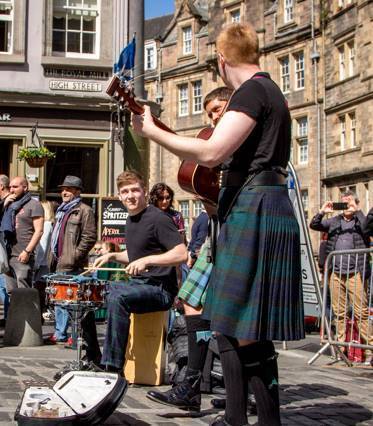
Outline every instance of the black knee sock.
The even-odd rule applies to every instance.
[[[187,368],[186,377],[189,377],[199,375],[201,376],[204,364],[206,359],[208,348],[209,343],[209,339],[198,339],[197,332],[210,331],[210,322],[201,318],[201,315],[192,315],[188,316],[185,316],[188,336],[188,364]]]
[[[238,345],[236,340],[222,335],[218,335],[217,340],[220,354],[226,391],[226,401],[225,418],[228,423],[233,426],[239,426],[247,424],[247,399],[248,393],[247,384],[248,382],[246,374],[238,354]]]
[[[255,396],[258,414],[258,425],[263,426],[269,425],[274,426],[281,425],[279,407],[278,380],[278,372],[276,354],[274,348],[273,343],[269,341],[258,342],[239,348],[238,351],[240,358],[245,367],[249,380],[250,386]]]

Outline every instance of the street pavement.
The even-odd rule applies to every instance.
[[[334,364],[329,356],[322,355],[311,367],[306,363],[319,348],[319,338],[317,334],[307,336],[306,340],[290,343],[285,351],[281,343],[276,344],[279,354],[281,413],[282,425],[373,425],[373,367],[346,367],[340,362]],[[75,351],[65,349],[62,345],[27,348],[23,347],[3,347],[4,328],[0,328],[0,426],[18,424],[12,419],[25,387],[32,385],[53,385],[53,376],[67,362],[75,358]],[[188,425],[208,425],[220,411],[211,408],[210,402],[211,395],[203,395],[202,408],[200,413],[190,413],[159,404],[146,398],[146,392],[152,388],[145,386],[131,385],[119,407],[103,424],[108,425],[136,425],[141,426],[152,425],[165,426]],[[44,335],[51,333],[53,329],[50,324],[42,327]],[[101,343],[104,335],[104,325],[98,325]],[[257,417],[249,416],[250,425],[257,423]],[[161,386],[159,390],[166,390],[169,386]]]

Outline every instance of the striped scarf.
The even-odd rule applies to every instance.
[[[58,208],[55,217],[56,221],[55,225],[53,229],[51,240],[51,249],[53,254],[57,259],[58,253],[58,241],[63,221],[66,215],[68,215],[74,207],[76,207],[81,201],[81,197],[76,197],[71,201],[67,203],[62,203]]]

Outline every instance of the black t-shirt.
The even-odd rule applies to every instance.
[[[183,242],[180,234],[175,226],[172,218],[159,209],[152,205],[150,205],[136,216],[128,216],[126,227],[126,237],[128,258],[130,262],[143,257],[166,252]],[[177,280],[175,267],[167,266],[153,266],[148,268],[148,272],[144,272],[141,276],[154,278],[162,282],[166,289],[175,295],[177,291]]]
[[[260,72],[255,74],[252,78],[244,82],[234,93],[228,106],[227,111],[237,111],[242,112],[254,119],[257,123],[250,135],[246,140],[237,150],[230,159],[224,163],[223,169],[246,172],[250,172],[277,167],[281,167],[285,169],[289,160],[290,153],[291,133],[291,120],[289,111],[286,100],[278,86],[271,80],[268,73]]]

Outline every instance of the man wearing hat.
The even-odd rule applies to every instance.
[[[67,175],[60,186],[61,192],[62,203],[58,208],[56,214],[56,221],[53,229],[51,241],[51,250],[52,254],[50,268],[51,272],[65,273],[75,275],[81,273],[83,269],[88,263],[88,255],[95,243],[97,238],[95,219],[93,211],[89,206],[83,203],[80,195],[83,188],[81,179],[79,177]],[[69,318],[67,310],[57,306],[55,310],[56,318],[56,329],[54,334],[49,339],[51,343],[63,342],[67,341],[67,331]],[[94,353],[91,358],[100,357],[99,348],[93,348]]]

